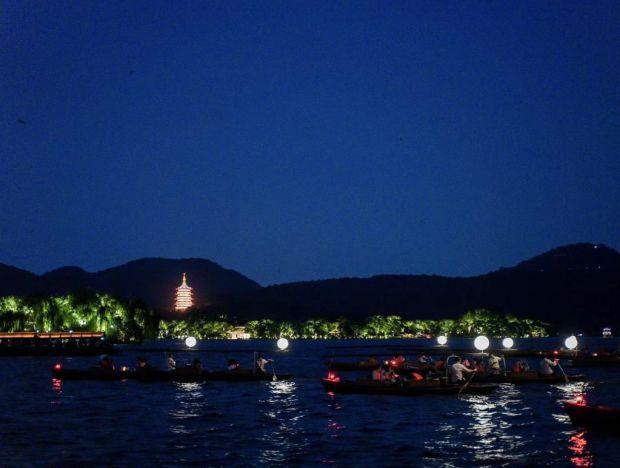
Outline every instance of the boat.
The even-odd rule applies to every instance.
[[[247,381],[272,381],[291,380],[294,376],[291,374],[258,374],[251,371],[238,370],[236,371],[209,371],[205,373],[206,380],[215,381],[236,381],[240,382]]]
[[[256,381],[289,380],[294,376],[290,374],[277,374],[275,378],[273,374],[256,374],[249,371],[197,371],[191,368],[179,368],[171,371],[154,368],[132,369],[122,367],[118,370],[111,370],[98,367],[92,367],[85,369],[66,369],[57,363],[52,370],[52,377],[63,380],[93,380],[116,381],[132,379],[144,382],[194,382],[217,381],[240,382]]]
[[[534,372],[528,371],[530,372],[516,373],[509,372],[505,374],[495,375],[480,375],[476,374],[474,378],[475,381],[485,383],[502,383],[525,384],[533,384],[537,383],[546,384],[555,384],[566,383],[567,378],[569,382],[580,382],[585,380],[586,376],[582,374],[567,374],[567,376],[555,374],[547,376]]]
[[[172,371],[167,371],[149,368],[144,370],[136,369],[132,377],[140,381],[159,382],[169,381],[180,382],[193,382],[216,381],[239,382],[285,380],[289,380],[294,377],[290,374],[276,374],[274,379],[274,374],[260,374],[242,370],[232,371],[199,371],[189,368],[178,368]]]
[[[126,380],[132,377],[133,371],[124,368],[120,370],[110,370],[99,367],[91,367],[87,369],[65,369],[60,364],[56,364],[52,370],[52,374],[53,378],[64,380],[90,380],[117,381]]]
[[[620,409],[599,405],[587,405],[581,398],[576,401],[563,401],[564,407],[574,425],[586,427],[590,429],[616,433],[620,435]]]
[[[495,390],[499,385],[491,383],[486,384],[480,383],[472,383],[466,386],[445,383],[445,379],[422,380],[422,381],[385,382],[368,379],[342,380],[334,375],[320,379],[324,389],[328,392],[347,394],[365,394],[386,395],[409,396],[436,395],[457,395],[461,393],[474,394],[488,394]]]

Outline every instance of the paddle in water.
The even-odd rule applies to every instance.
[[[475,370],[471,375],[471,376],[465,383],[458,392],[457,397],[460,397],[461,393],[464,391],[476,374]]]

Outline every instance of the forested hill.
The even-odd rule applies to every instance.
[[[408,319],[425,319],[454,318],[471,309],[486,308],[523,317],[533,317],[547,322],[560,329],[599,333],[602,326],[620,327],[620,253],[603,245],[575,244],[554,249],[509,268],[505,268],[480,276],[461,278],[421,275],[384,275],[367,278],[347,278],[285,284],[272,286],[233,298],[210,309],[211,314],[225,313],[243,319],[272,317],[281,319],[318,316],[328,318],[343,316],[354,319],[376,314],[396,314]]]

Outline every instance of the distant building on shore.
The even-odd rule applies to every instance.
[[[182,280],[182,284],[176,288],[175,293],[175,299],[174,310],[181,312],[186,310],[194,306],[194,302],[193,289],[187,284],[186,273],[183,273]]]
[[[250,339],[250,335],[246,330],[244,326],[236,326],[235,328],[228,332],[228,338],[231,339]]]

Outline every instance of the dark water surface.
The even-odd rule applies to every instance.
[[[591,401],[618,405],[620,370],[584,369],[593,381],[587,384],[513,386],[507,383],[490,396],[432,397],[411,398],[361,395],[327,395],[317,379],[325,373],[321,355],[334,351],[329,346],[363,344],[371,342],[293,341],[287,353],[276,353],[272,342],[251,341],[211,341],[198,344],[203,350],[228,349],[230,353],[175,353],[180,363],[199,355],[207,368],[222,367],[226,357],[236,357],[243,363],[251,363],[251,355],[240,350],[258,349],[269,350],[276,359],[275,372],[293,372],[297,377],[291,382],[229,383],[166,383],[54,381],[49,370],[58,359],[36,357],[0,358],[0,404],[2,465],[52,465],[88,463],[120,465],[174,465],[186,463],[202,465],[304,465],[333,464],[337,466],[388,465],[459,466],[502,465],[616,466],[620,455],[620,438],[574,429],[559,402],[585,391]],[[65,358],[66,367],[85,367],[96,362],[96,358]],[[115,357],[116,363],[134,364],[138,351],[130,350]],[[164,365],[165,352],[148,352],[152,363]],[[410,341],[395,340],[378,342],[384,344],[402,344]],[[362,349],[341,349],[336,352],[366,352]]]

